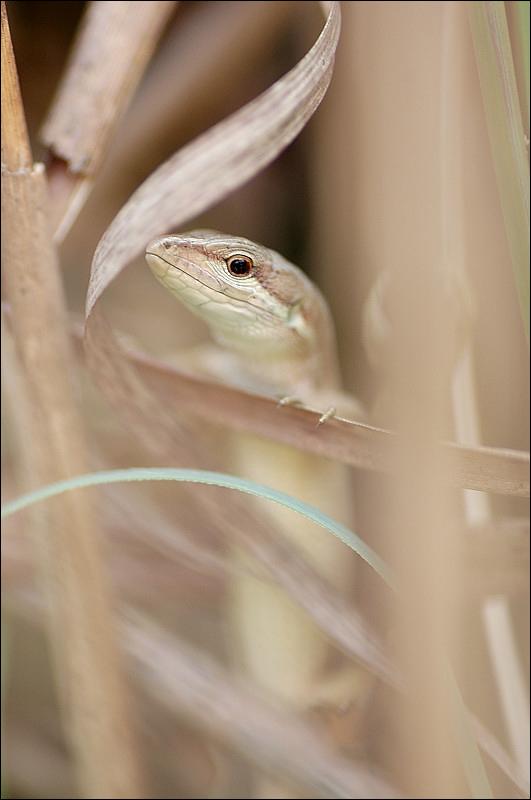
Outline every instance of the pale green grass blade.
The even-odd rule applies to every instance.
[[[320,526],[325,528],[364,559],[387,583],[391,584],[390,571],[381,558],[353,532],[315,508],[286,494],[250,481],[225,474],[200,470],[168,468],[129,468],[129,469],[105,471],[87,474],[45,486],[5,504],[1,511],[2,519],[35,503],[58,495],[70,490],[105,484],[135,481],[170,481],[198,483],[233,489],[270,500],[298,512]]]
[[[527,129],[529,132],[530,98],[530,3],[526,0],[517,0],[517,12],[518,30],[520,42],[520,49],[521,57],[523,62],[522,66],[525,82],[525,98],[526,106],[525,110],[527,123]]]
[[[523,322],[527,338],[529,341],[529,194],[528,161],[522,116],[514,68],[513,58],[504,2],[469,2],[469,15],[493,159],[500,195],[506,232],[509,245]]]

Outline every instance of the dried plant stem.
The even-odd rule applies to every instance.
[[[86,469],[83,438],[72,383],[73,363],[57,260],[51,241],[46,212],[48,201],[43,167],[31,161],[5,9],[2,4],[2,93],[9,110],[2,115],[2,222],[4,226],[3,250],[5,288],[12,310],[12,322],[21,393],[16,402],[15,426],[19,437],[17,455],[27,480],[27,488],[73,475]],[[118,669],[111,622],[111,608],[100,551],[88,495],[73,494],[57,500],[32,520],[35,549],[50,605],[49,628],[68,736],[75,758],[81,795],[88,798],[139,797],[139,783],[125,707],[124,687]]]
[[[171,0],[159,0],[147,2],[97,1],[89,3],[67,67],[56,98],[50,110],[42,132],[42,140],[60,160],[54,164],[49,175],[52,198],[51,223],[57,226],[55,237],[60,241],[64,238],[88,196],[96,173],[106,153],[112,134],[140,79],[166,22],[177,4]]]
[[[457,3],[448,3],[445,8],[443,33],[444,49],[442,70],[444,83],[441,99],[441,116],[443,128],[441,159],[441,213],[444,231],[442,239],[443,261],[450,275],[467,274],[465,229],[466,211],[463,160],[465,101],[462,95],[463,77],[466,69],[464,62],[468,41],[463,35],[467,30],[464,8]],[[528,700],[520,667],[506,599],[501,597],[487,599],[483,606],[483,618],[505,718],[510,735],[513,751],[520,773],[529,782],[529,729]],[[469,336],[463,351],[454,368],[453,391],[453,409],[455,428],[458,441],[471,446],[480,446],[481,430],[474,373],[474,356]],[[467,491],[464,495],[465,518],[469,526],[493,524],[493,516],[490,498],[487,494]],[[469,335],[471,327],[470,319],[464,329]],[[493,148],[500,147],[500,142],[492,141]],[[463,308],[463,315],[469,314],[468,308]]]
[[[482,608],[483,620],[499,691],[502,708],[519,772],[529,783],[529,728],[528,697],[511,623],[509,605],[506,597],[495,595],[486,599]],[[480,442],[480,432],[471,352],[468,348],[456,370],[454,385],[454,411],[459,440],[472,445]],[[470,526],[493,524],[492,508],[489,496],[467,491],[465,495],[465,515]]]
[[[491,657],[497,680],[503,712],[515,761],[518,767],[519,773],[528,784],[530,779],[530,728],[528,691],[510,615],[510,608],[506,597],[498,595],[488,597],[483,607],[483,615]]]
[[[389,355],[393,368],[387,363],[386,381],[379,396],[379,406],[391,408],[396,424],[404,435],[383,517],[393,557],[399,592],[392,622],[399,646],[397,661],[408,691],[407,700],[396,697],[391,721],[399,749],[397,782],[412,796],[460,796],[460,767],[457,761],[454,721],[450,712],[452,701],[446,680],[443,656],[447,643],[454,643],[457,599],[455,591],[449,592],[450,578],[456,579],[456,555],[458,534],[448,481],[450,468],[441,448],[433,446],[443,426],[441,405],[448,374],[442,368],[434,381],[428,364],[449,362],[444,341],[432,335],[435,330],[442,332],[444,327],[435,323],[415,360],[407,356],[414,339],[414,331],[428,327],[428,321],[437,318],[434,304],[422,297],[426,318],[416,306],[411,330],[405,329],[405,318],[412,318],[410,299],[415,292],[412,281],[400,299],[401,315],[392,324],[394,344],[389,343]],[[401,283],[409,266],[402,264],[399,270]],[[416,269],[419,285],[422,267],[419,263]],[[421,403],[415,403],[415,398],[423,398]],[[443,319],[439,311],[437,321]]]
[[[511,625],[508,599],[500,595],[486,597],[482,610],[483,621],[499,691],[502,708],[519,773],[529,783],[529,729],[528,698],[513,631]],[[454,410],[457,434],[460,440],[471,445],[480,443],[480,430],[471,349],[467,348],[455,371],[454,382]],[[492,505],[487,494],[464,491],[466,520],[471,527],[493,525]]]
[[[395,755],[400,784],[412,796],[459,797],[464,790],[461,757],[474,797],[491,796],[481,760],[465,725],[459,732],[463,740],[457,741],[452,697],[445,665],[447,656],[454,663],[461,632],[460,591],[463,585],[459,559],[459,530],[455,494],[449,488],[451,465],[435,443],[449,432],[448,392],[455,354],[461,345],[463,308],[467,297],[459,275],[447,270],[441,245],[445,238],[445,217],[436,215],[440,208],[441,176],[428,171],[424,141],[429,139],[438,165],[456,154],[446,149],[444,99],[447,88],[448,16],[452,14],[453,3],[432,7],[424,19],[434,25],[425,29],[430,46],[430,63],[418,49],[411,61],[430,75],[426,84],[421,76],[409,90],[405,113],[412,113],[415,93],[429,85],[435,102],[439,102],[439,115],[422,111],[394,157],[408,164],[414,152],[419,157],[419,170],[409,181],[410,192],[435,212],[429,237],[418,248],[418,220],[413,209],[402,212],[392,201],[387,208],[386,230],[397,238],[392,267],[377,283],[365,313],[368,350],[384,377],[376,403],[385,424],[395,426],[404,437],[397,455],[388,503],[383,516],[399,592],[393,618],[397,639],[397,662],[410,696],[405,703],[397,697],[391,721],[398,742]],[[399,182],[405,179],[406,165],[394,178]],[[402,239],[394,217],[399,214]],[[400,55],[406,57],[401,44]]]

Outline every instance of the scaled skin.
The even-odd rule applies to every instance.
[[[333,323],[326,303],[317,289],[300,270],[277,253],[249,240],[207,230],[157,238],[146,247],[146,260],[157,279],[195,314],[209,325],[213,337],[219,344],[239,357],[240,369],[258,374],[262,384],[266,378],[274,391],[297,395],[305,400],[314,388],[339,389],[339,380]],[[237,255],[250,259],[253,265],[250,273],[242,276],[230,274],[228,263]]]

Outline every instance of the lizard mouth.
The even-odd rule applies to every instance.
[[[146,259],[153,272],[160,281],[169,288],[172,289],[172,278],[179,280],[178,276],[172,274],[171,270],[176,270],[181,278],[181,282],[187,286],[193,287],[195,284],[199,284],[210,292],[223,293],[220,283],[205,270],[200,267],[190,260],[180,257],[178,261],[186,263],[187,269],[171,261],[160,254],[149,250],[146,250]]]

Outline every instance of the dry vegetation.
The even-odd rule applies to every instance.
[[[528,265],[529,7],[519,2],[134,2],[15,2],[2,5],[3,502],[44,485],[90,472],[144,466],[239,470],[226,456],[228,438],[252,434],[347,470],[353,505],[346,517],[319,495],[311,501],[351,528],[391,567],[392,587],[361,557],[346,592],[284,538],[270,507],[234,490],[180,483],[113,484],[66,493],[9,517],[3,524],[3,798],[271,797],[527,797],[529,792],[529,640]],[[157,286],[142,260],[144,247],[153,236],[201,226],[263,241],[305,269],[327,296],[335,320],[345,387],[367,407],[370,421],[333,419],[316,429],[320,409],[290,407],[193,375],[186,353],[207,339],[207,330]],[[280,587],[326,638],[328,674],[348,676],[347,701],[323,683],[303,706],[267,694],[237,661],[238,635],[228,610],[231,590],[243,570]],[[257,447],[254,472],[265,486],[276,482]]]

